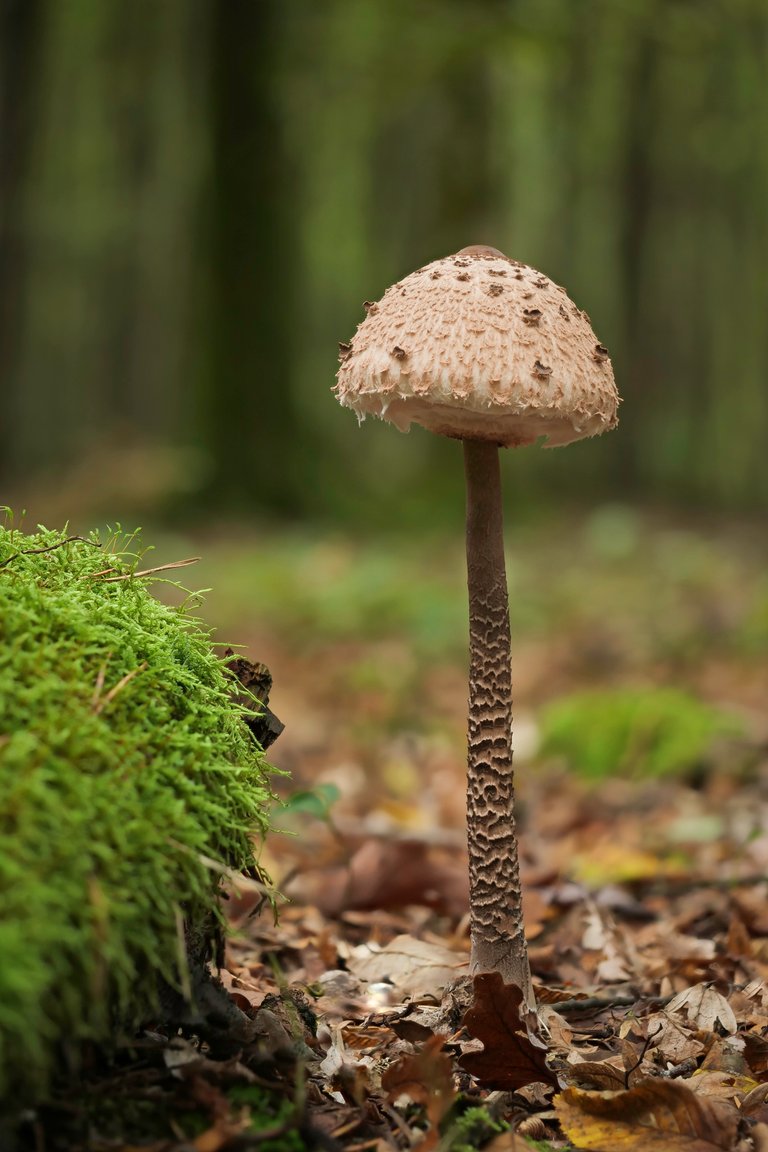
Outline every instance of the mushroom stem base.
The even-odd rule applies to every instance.
[[[536,1010],[524,931],[515,822],[511,737],[512,709],[510,624],[504,553],[500,468],[497,445],[485,441],[465,440],[464,449],[467,496],[467,558],[470,634],[467,818],[469,858],[471,933],[471,972],[500,972],[505,982],[519,985],[529,1011]]]

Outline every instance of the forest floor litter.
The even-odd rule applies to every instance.
[[[733,644],[722,621],[741,627],[726,579],[717,586],[704,565],[667,581],[676,643],[664,645],[653,592],[634,611],[632,630],[619,612],[586,642],[587,612],[550,632],[538,622],[522,629],[517,652],[517,801],[527,936],[546,1049],[530,1039],[519,1021],[514,993],[484,975],[470,983],[463,780],[464,669],[459,645],[434,656],[435,645],[410,639],[405,621],[371,637],[352,637],[343,625],[313,643],[301,640],[306,598],[292,630],[281,617],[245,629],[246,655],[267,662],[275,679],[270,704],[286,727],[270,756],[293,777],[276,783],[284,798],[263,861],[281,893],[277,923],[246,884],[228,898],[231,933],[218,978],[257,1030],[253,1044],[214,1051],[191,1035],[170,1037],[148,1030],[110,1069],[86,1067],[83,1101],[56,1104],[30,1124],[31,1147],[166,1152],[225,1152],[312,1148],[380,1152],[391,1149],[576,1149],[688,1152],[768,1150],[768,733],[760,710],[767,684],[765,656]],[[541,751],[540,706],[570,690],[639,684],[681,686],[703,700],[735,708],[745,722],[673,774],[644,778],[640,748],[629,771],[596,779]],[[137,1120],[135,1137],[109,1122],[108,1109],[128,1100],[153,1115],[155,1137]],[[749,559],[740,573],[741,613],[768,602],[761,573]],[[64,1146],[54,1136],[68,1108],[89,1116]],[[228,641],[239,606],[230,602],[225,613]],[[686,621],[673,604],[687,589]]]

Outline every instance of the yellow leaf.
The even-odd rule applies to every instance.
[[[563,1131],[578,1148],[595,1152],[730,1152],[735,1143],[738,1115],[735,1109],[715,1103],[697,1095],[679,1081],[648,1080],[625,1092],[591,1092],[570,1088],[555,1098],[554,1105]]]

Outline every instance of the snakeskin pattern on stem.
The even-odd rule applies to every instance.
[[[472,972],[498,971],[506,982],[518,984],[529,1007],[534,1003],[523,923],[516,829],[514,818],[514,789],[511,740],[512,708],[510,625],[504,555],[500,473],[497,446],[484,441],[464,441],[467,486],[467,556],[470,626],[469,720],[468,733],[468,826],[472,957]]]

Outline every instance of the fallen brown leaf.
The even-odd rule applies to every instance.
[[[374,1052],[354,1052],[348,1055],[343,1035],[343,1029],[334,1029],[331,1046],[320,1065],[320,1070],[327,1083],[334,1091],[339,1092],[347,1104],[360,1109],[369,1099],[374,1089],[374,1082],[377,1078],[378,1058]]]
[[[768,1124],[760,1121],[752,1130],[750,1134],[752,1139],[754,1152],[768,1152]]]
[[[732,1034],[736,1032],[738,1025],[733,1011],[725,997],[708,984],[699,983],[675,996],[665,1009],[669,1016],[682,1016],[699,1029],[705,1031],[720,1031]]]
[[[749,1077],[725,1071],[696,1071],[688,1081],[691,1088],[699,1096],[705,1097],[709,1100],[721,1099],[731,1101],[739,1107],[743,1099],[756,1088],[760,1087],[757,1081]]]
[[[458,919],[468,908],[468,885],[466,867],[446,853],[425,842],[372,839],[359,846],[346,863],[305,872],[288,886],[287,890],[292,897],[315,905],[327,915],[339,915],[345,911],[404,907],[411,904],[422,904],[436,909]]]
[[[588,1092],[570,1087],[554,1098],[554,1105],[563,1131],[576,1146],[591,1152],[731,1152],[735,1147],[738,1119],[737,1110],[709,1101],[678,1081],[649,1080],[625,1092]]]
[[[754,954],[754,949],[750,935],[743,921],[739,916],[733,915],[730,922],[726,942],[726,946],[729,956],[742,959],[751,959]]]
[[[627,1082],[627,1073],[623,1065],[606,1061],[581,1060],[569,1062],[566,1068],[562,1070],[564,1078],[573,1086],[612,1090],[624,1089]]]
[[[543,1082],[557,1086],[557,1081],[545,1062],[546,1048],[531,1037],[520,1017],[522,991],[515,985],[506,985],[499,973],[482,973],[474,977],[474,1004],[464,1015],[463,1023],[470,1035],[483,1043],[483,1052],[466,1052],[460,1059],[461,1066],[488,1088],[511,1092],[534,1082]]]
[[[424,1106],[431,1128],[420,1143],[420,1149],[434,1148],[439,1138],[439,1124],[455,1100],[456,1094],[453,1079],[451,1058],[443,1050],[445,1041],[443,1037],[433,1036],[413,1055],[406,1055],[388,1068],[381,1077],[382,1088],[387,1092],[389,1101],[395,1101],[399,1096],[406,1095],[415,1102]]]
[[[457,978],[468,963],[467,956],[444,947],[403,934],[394,938],[383,948],[376,948],[366,945],[356,948],[347,958],[347,967],[357,977],[371,982],[390,981],[400,996],[418,999],[426,995],[433,995],[439,999],[442,989]]]
[[[768,1040],[757,1033],[749,1032],[742,1035],[745,1046],[745,1059],[748,1067],[752,1073],[761,1079],[768,1077]]]
[[[698,1060],[705,1048],[703,1040],[697,1038],[690,1026],[675,1018],[671,1018],[663,1011],[650,1015],[646,1021],[647,1032],[651,1037],[650,1048],[661,1055],[666,1062],[676,1065],[686,1060]]]
[[[750,1119],[768,1123],[768,1084],[762,1084],[747,1093],[741,1101],[741,1110],[743,1115],[748,1115]]]
[[[713,1035],[705,1056],[699,1067],[699,1071],[717,1071],[739,1076],[747,1075],[749,1069],[744,1056],[745,1045],[741,1036],[728,1036],[722,1037]]]
[[[241,1121],[235,1122],[222,1120],[206,1130],[195,1138],[191,1145],[195,1152],[219,1152],[249,1128],[249,1118],[244,1117]]]

